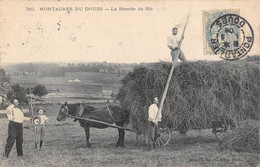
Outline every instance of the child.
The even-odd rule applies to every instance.
[[[45,114],[46,110],[43,108],[41,107],[37,109],[37,114],[38,112],[41,122],[40,120],[40,125],[36,127],[36,135],[37,133],[40,137],[40,150],[42,147],[44,138],[46,129],[45,124],[47,121],[48,123],[48,118]],[[35,146],[37,149],[37,144],[35,141]]]

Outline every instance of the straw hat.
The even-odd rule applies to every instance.
[[[31,119],[31,123],[35,126],[36,126],[40,125],[41,121],[41,117],[39,116],[33,116]]]

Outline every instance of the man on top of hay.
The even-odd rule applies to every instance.
[[[155,146],[155,138],[157,134],[155,133],[157,133],[158,123],[159,122],[161,121],[162,115],[161,113],[158,113],[159,109],[158,108],[159,101],[157,97],[154,97],[153,100],[153,104],[150,105],[148,111],[149,130],[149,134],[148,141],[149,148],[153,149]]]
[[[187,60],[184,55],[182,51],[179,47],[179,43],[180,41],[177,36],[178,30],[178,29],[179,28],[175,27],[173,28],[172,29],[172,35],[168,37],[167,41],[167,45],[170,49],[171,51],[172,61],[173,61],[175,56],[179,56],[178,57],[182,62],[186,62]],[[180,53],[179,54],[179,55],[176,54]]]

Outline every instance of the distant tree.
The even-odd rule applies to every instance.
[[[56,68],[48,70],[42,72],[39,76],[40,78],[47,77],[64,77],[65,76],[65,72],[64,68]]]
[[[9,83],[10,81],[10,77],[6,75],[6,73],[4,69],[0,69],[0,83],[2,87],[5,83]]]
[[[113,98],[117,97],[116,96],[116,94],[112,93],[111,96]]]
[[[15,94],[11,91],[9,91],[6,95],[8,100],[10,101],[15,98],[14,95]]]
[[[118,69],[118,77],[120,77],[121,76],[120,69]]]
[[[111,74],[113,69],[111,65],[111,64],[110,64],[108,69]]]
[[[126,72],[124,68],[122,71],[122,74],[126,75]]]
[[[27,94],[31,94],[32,92],[32,90],[29,86],[27,89],[26,87],[26,92]]]
[[[19,84],[15,84],[11,86],[12,88],[12,90],[7,93],[7,96],[8,100],[12,101],[10,100],[16,99],[20,102],[18,103],[28,103],[28,101],[26,95],[26,89],[22,87]]]
[[[37,96],[41,97],[48,94],[48,92],[45,86],[41,85],[36,85],[33,89],[33,93],[36,97]]]

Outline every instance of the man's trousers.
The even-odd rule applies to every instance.
[[[179,58],[182,62],[186,62],[187,60],[182,51],[183,50],[177,49],[173,50],[171,50],[171,53],[172,61],[174,61],[174,59],[177,55],[178,56],[177,60]]]
[[[40,141],[43,140],[44,140],[46,128],[45,125],[39,125],[41,126],[37,126],[36,129],[37,139],[38,137]]]
[[[8,135],[7,142],[5,146],[5,156],[8,158],[9,155],[13,146],[15,141],[16,141],[16,146],[17,154],[18,156],[22,156],[23,154],[22,143],[23,145],[23,125],[22,123],[18,123],[11,121],[10,120],[8,127]]]
[[[157,130],[158,126],[154,123],[150,121],[149,122],[149,130],[148,143],[149,147],[154,148],[155,146],[155,142],[156,138],[155,138],[157,134]]]

